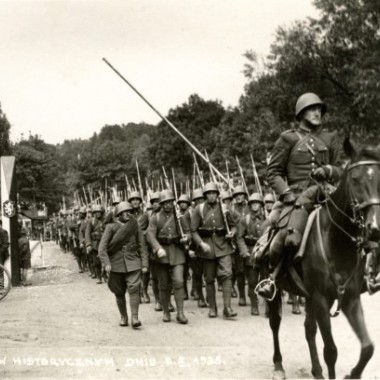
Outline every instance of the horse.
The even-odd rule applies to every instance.
[[[316,378],[323,378],[322,368],[319,360],[316,343],[316,334],[319,326],[324,345],[323,355],[328,371],[329,378],[336,378],[335,365],[338,353],[332,334],[330,317],[337,315],[341,309],[362,345],[359,360],[346,378],[360,378],[365,367],[373,355],[374,347],[366,328],[360,296],[364,289],[365,260],[363,247],[370,241],[377,242],[380,237],[380,148],[367,147],[360,149],[347,137],[343,145],[346,154],[350,160],[343,173],[338,187],[325,201],[317,211],[317,215],[311,227],[306,246],[305,254],[300,262],[292,264],[302,279],[306,292],[305,317],[304,328],[310,354],[312,375]],[[272,301],[268,302],[269,312],[269,321],[273,336],[274,353],[273,358],[274,367],[273,378],[285,378],[279,341],[279,332],[282,316],[282,307],[281,292],[277,291]],[[305,297],[305,291],[301,291],[287,270],[285,276],[281,276],[277,284],[279,288]],[[338,306],[335,315],[329,313],[336,299]]]

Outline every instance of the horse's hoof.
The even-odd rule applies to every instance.
[[[275,380],[282,380],[286,379],[285,375],[285,371],[281,370],[276,370],[273,372],[273,376],[272,379]]]
[[[312,370],[312,375],[314,379],[324,379],[324,377],[322,373],[323,372],[314,373]]]

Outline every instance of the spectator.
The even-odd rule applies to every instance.
[[[27,232],[25,228],[22,228],[21,232],[21,236],[18,240],[20,258],[21,278],[21,284],[24,286],[32,285],[31,284],[29,280],[28,271],[31,267],[31,253],[30,248],[29,241],[27,237]]]

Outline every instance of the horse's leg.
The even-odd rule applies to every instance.
[[[364,320],[364,316],[361,302],[360,298],[356,298],[351,302],[342,306],[342,309],[355,333],[359,339],[361,344],[361,349],[359,361],[356,365],[351,371],[350,375],[345,378],[361,378],[361,375],[365,367],[372,356],[374,351],[374,345],[370,339],[367,330]]]
[[[335,379],[335,365],[337,358],[338,352],[332,335],[331,326],[330,316],[329,311],[333,303],[328,302],[325,297],[324,297],[318,293],[314,293],[312,298],[313,300],[313,305],[312,305],[318,324],[324,343],[324,359],[326,364],[328,368],[328,374],[330,379]]]
[[[281,293],[282,292],[278,291],[275,297],[272,302],[268,302],[269,316],[269,321],[272,332],[273,337],[274,353],[273,357],[274,367],[273,379],[285,379],[285,372],[282,365],[282,357],[280,349],[279,340],[279,332],[282,316],[282,302]]]
[[[305,334],[306,338],[309,348],[312,365],[312,374],[314,378],[321,379],[323,378],[322,369],[319,359],[317,350],[316,341],[317,325],[315,316],[312,305],[312,300],[307,297],[305,305],[305,312],[306,316],[304,324],[305,330]]]

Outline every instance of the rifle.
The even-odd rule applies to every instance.
[[[84,186],[82,186],[83,191],[85,200],[86,206],[88,206],[88,202],[85,190]]]
[[[157,110],[153,106],[152,104],[148,102],[140,92],[128,81],[108,62],[106,58],[103,58],[103,60],[121,79],[140,97],[158,116],[177,134],[189,145],[192,150],[200,156],[203,160],[207,162],[207,160],[205,156],[186,138],[172,123]],[[227,183],[227,179],[223,175],[217,168],[213,166],[213,168],[218,175]]]
[[[138,179],[138,183],[140,194],[142,198],[143,199],[144,199],[143,187],[142,186],[140,174],[139,169],[138,162],[136,158],[136,166]],[[142,208],[142,209],[145,213],[145,205],[143,200]]]
[[[249,195],[248,189],[246,183],[240,163],[238,158],[236,155],[236,160],[239,170],[242,180],[244,188],[247,194]]]
[[[132,178],[133,190],[133,191],[137,191],[137,187],[135,183],[134,178]]]
[[[228,189],[231,193],[232,191],[232,187],[230,178],[229,171],[228,161],[226,159],[225,162],[226,168],[228,183]]]
[[[129,198],[131,192],[131,188],[129,183],[127,175],[125,173],[125,177],[127,189],[127,198]]]
[[[170,190],[171,188],[170,183],[167,176],[164,166],[162,166],[162,168],[164,176],[165,184],[167,189]]]
[[[105,180],[105,199],[104,197],[105,201],[105,205],[104,206],[106,212],[107,210],[108,200],[107,198],[108,194],[107,181],[107,177]]]
[[[256,187],[261,196],[263,196],[263,194],[261,186],[259,180],[258,175],[255,164],[252,153],[250,154],[252,166],[254,178]]]
[[[195,154],[193,153],[194,162],[198,176],[202,189],[204,186],[203,176],[201,174],[196,158]]]
[[[181,238],[182,239],[187,238],[183,230],[180,219],[183,215],[180,214],[180,212],[178,202],[178,198],[176,185],[175,180],[174,168],[172,168],[173,186],[174,193],[175,199],[174,211],[175,215],[176,223],[178,227]],[[189,243],[188,243],[184,245],[185,252],[189,250]]]

